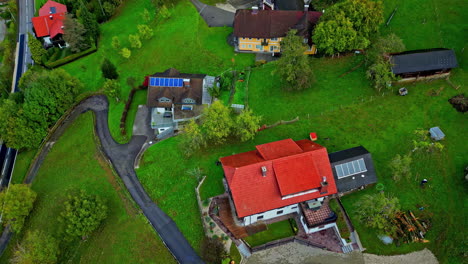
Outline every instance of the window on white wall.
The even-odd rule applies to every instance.
[[[283,213],[283,210],[278,210],[277,213],[277,215],[279,215]]]
[[[264,218],[264,216],[263,215],[259,215],[258,217],[257,215],[257,220],[260,220]]]
[[[298,206],[295,206],[291,207],[291,209],[296,209],[297,207]]]

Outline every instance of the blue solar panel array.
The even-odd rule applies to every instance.
[[[150,80],[150,86],[155,86],[174,87],[182,87],[183,85],[183,79],[175,78],[163,78],[151,77]]]

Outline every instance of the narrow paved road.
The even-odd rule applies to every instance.
[[[128,144],[119,144],[115,142],[110,133],[108,126],[108,102],[106,96],[98,95],[89,98],[83,101],[74,109],[54,132],[35,161],[31,170],[25,179],[25,183],[31,183],[49,151],[70,124],[81,114],[90,110],[94,112],[96,117],[95,128],[97,134],[100,140],[102,150],[113,165],[116,171],[123,181],[126,187],[135,201],[140,207],[147,218],[161,238],[167,247],[179,263],[204,263],[193,249],[177,227],[173,220],[164,213],[150,198],[139,181],[133,167],[135,159],[138,153],[147,139],[147,136],[141,135],[134,135]],[[2,239],[0,236],[0,248],[2,248]]]
[[[192,4],[196,7],[200,15],[205,21],[209,27],[222,27],[227,26],[232,27],[234,19],[234,13],[221,9],[217,7],[208,5],[203,3],[198,0],[191,0]]]

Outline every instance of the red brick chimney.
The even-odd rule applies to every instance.
[[[252,14],[257,14],[258,12],[258,6],[253,6],[252,9]]]

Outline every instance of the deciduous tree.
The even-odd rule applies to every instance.
[[[396,215],[400,210],[399,200],[395,197],[386,196],[383,192],[371,195],[368,194],[363,196],[356,204],[357,208],[355,212],[359,221],[370,227],[376,228],[385,232],[391,235],[395,232],[395,226],[392,222]]]
[[[24,94],[24,101],[20,106],[9,100],[6,105],[15,112],[6,109],[0,113],[0,134],[9,147],[20,149],[30,149],[38,146],[46,134],[49,127],[54,124],[61,115],[68,109],[83,86],[81,82],[76,78],[71,76],[63,69],[57,69],[50,71],[34,68],[25,73],[20,81],[20,86]]]
[[[15,233],[19,233],[19,232],[23,226],[25,219],[29,214],[33,207],[34,202],[36,199],[37,195],[28,185],[24,184],[13,184],[8,188],[3,190],[0,194],[0,205],[2,209],[2,221],[5,226],[9,225]]]
[[[328,55],[331,55],[349,50],[350,50],[356,47],[355,45],[357,34],[353,27],[352,22],[345,16],[344,12],[337,12],[333,19],[325,20],[317,25],[314,31],[314,35],[313,39],[316,44],[319,51],[324,53]]]
[[[117,69],[116,67],[109,59],[105,58],[101,66],[101,70],[103,74],[104,78],[109,79],[117,79],[119,76],[118,72],[117,74]]]
[[[64,31],[63,38],[70,46],[70,51],[77,53],[90,48],[90,43],[86,36],[86,30],[84,26],[76,19],[70,14],[66,14],[64,21]]]
[[[103,200],[99,196],[86,194],[83,190],[77,195],[73,196],[69,195],[68,198],[64,205],[64,210],[61,214],[60,222],[63,222],[65,234],[69,238],[80,237],[85,240],[101,223],[107,216],[107,211],[108,209]]]
[[[206,141],[215,144],[220,144],[224,142],[231,134],[233,126],[233,121],[231,117],[231,110],[220,102],[216,101],[209,107],[205,109],[204,108],[202,121],[203,121],[203,130],[206,136]]]
[[[123,57],[127,59],[129,59],[131,55],[131,51],[127,48],[122,48],[120,52],[120,53],[122,56]]]
[[[40,231],[35,230],[27,233],[25,239],[22,243],[18,245],[14,252],[12,263],[19,264],[31,264],[35,263],[46,264],[53,264],[57,263],[57,256],[59,252],[58,243],[54,238],[47,234]]]
[[[140,37],[145,40],[151,39],[153,36],[153,31],[149,26],[142,24],[143,25],[138,25],[138,29]]]
[[[206,143],[200,127],[195,121],[196,120],[191,120],[184,126],[183,131],[181,135],[181,142],[180,146],[183,152],[186,156],[190,156],[200,149],[200,148],[204,147]]]
[[[393,179],[394,181],[398,181],[403,177],[407,177],[407,178],[411,176],[411,165],[412,159],[410,154],[405,155],[401,156],[402,155],[397,154],[392,160],[389,165],[390,168],[392,172]]]
[[[104,92],[108,97],[113,98],[118,102],[120,101],[121,97],[121,88],[120,84],[117,80],[111,79],[107,79],[104,84],[103,87]]]
[[[203,259],[208,263],[221,263],[223,259],[226,255],[226,252],[223,243],[218,239],[205,237],[202,243],[201,254]]]
[[[275,71],[278,74],[289,84],[285,88],[288,90],[301,90],[310,87],[310,86],[314,80],[314,76],[308,58],[304,53],[307,49],[302,40],[302,37],[296,35],[297,30],[290,30],[285,38],[282,40],[281,45],[282,57],[277,61],[278,65]]]
[[[374,88],[380,92],[382,89],[391,87],[391,83],[397,79],[391,70],[392,65],[387,59],[383,58],[379,58],[376,62],[369,67],[366,73],[367,78],[370,80]]]
[[[46,54],[47,54],[47,52],[43,47],[40,41],[35,38],[32,34],[28,32],[28,45],[30,49],[32,58],[37,64],[42,64],[42,56]]]
[[[369,65],[377,62],[381,57],[385,56],[389,53],[395,53],[404,51],[406,49],[403,42],[396,34],[392,33],[383,37],[380,37],[375,40],[370,47],[366,52],[366,59]]]
[[[241,141],[246,141],[254,138],[260,126],[260,123],[261,117],[257,116],[255,116],[251,110],[245,110],[239,115],[237,117],[235,121],[236,126],[235,131],[236,135],[240,138]]]
[[[113,36],[112,39],[111,46],[116,50],[120,50],[121,48],[121,46],[119,38],[117,36]]]
[[[322,16],[314,32],[313,38],[319,50],[329,55],[345,51],[356,49],[364,49],[369,46],[371,37],[377,32],[380,24],[383,20],[383,10],[381,1],[363,0],[346,0],[329,7]]]
[[[138,34],[132,35],[133,34],[129,35],[129,41],[132,48],[136,48],[138,49],[142,47],[142,42],[141,44],[140,36]]]

